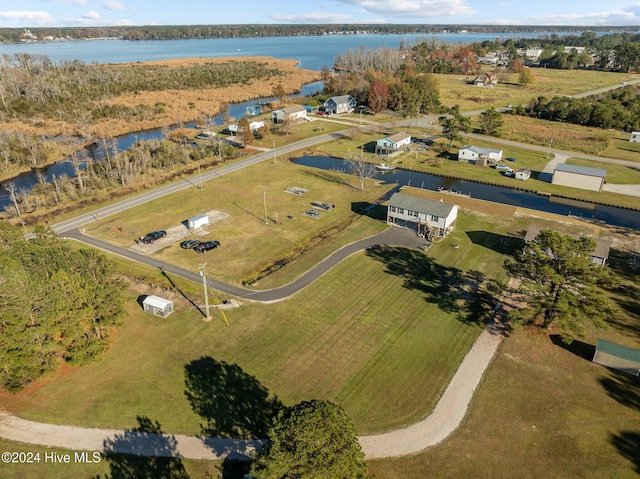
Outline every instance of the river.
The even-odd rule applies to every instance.
[[[148,40],[138,41],[116,40],[90,40],[59,42],[45,42],[10,44],[0,44],[0,54],[12,55],[16,53],[22,53],[46,55],[55,62],[79,60],[88,63],[112,63],[135,62],[180,58],[200,58],[242,56],[267,56],[276,58],[297,60],[301,68],[316,70],[321,70],[325,65],[332,68],[336,54],[362,47],[372,49],[383,47],[397,48],[403,43],[408,45],[416,43],[416,39],[435,38],[449,44],[481,42],[487,40],[514,38],[537,38],[551,33],[534,32],[536,33],[513,33],[419,34],[373,34],[232,38],[173,40]],[[579,36],[580,32],[556,32],[560,36],[571,34]]]

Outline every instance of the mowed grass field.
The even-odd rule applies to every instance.
[[[440,99],[443,105],[450,107],[459,104],[461,111],[485,109],[491,106],[496,107],[503,107],[509,104],[526,104],[532,99],[541,96],[551,97],[555,95],[572,95],[613,85],[618,85],[635,77],[631,74],[584,70],[560,70],[540,68],[532,69],[535,79],[533,83],[523,86],[518,83],[518,74],[507,74],[496,86],[489,88],[476,86],[470,83],[474,78],[461,75],[442,74],[436,75],[440,83]]]
[[[318,232],[348,217],[357,221],[357,215],[352,212],[356,205],[364,205],[386,192],[388,187],[370,181],[363,192],[356,186],[357,178],[345,174],[298,166],[285,160],[266,162],[220,177],[205,184],[202,190],[194,187],[109,217],[84,227],[87,233],[123,247],[132,247],[135,243],[135,239],[151,231],[176,227],[189,218],[213,210],[220,211],[230,216],[220,222],[207,226],[205,236],[187,234],[183,239],[219,240],[222,247],[202,255],[180,248],[180,240],[153,254],[159,258],[197,272],[199,263],[207,262],[209,275],[230,282],[236,282],[262,265],[280,257],[293,247],[305,241]],[[335,205],[335,209],[329,212],[321,211],[318,218],[305,216],[303,212],[313,209],[311,201],[329,202]],[[298,196],[285,191],[289,187],[305,188],[307,192]],[[377,233],[378,227],[371,230],[364,228],[363,235]],[[265,203],[268,220],[265,224]]]
[[[269,305],[249,304],[227,312],[229,328],[218,314],[207,324],[188,302],[166,320],[144,314],[135,301],[129,304],[129,314],[111,349],[101,362],[71,370],[15,396],[4,394],[1,399],[4,406],[25,418],[40,421],[96,427],[123,428],[136,426],[136,416],[146,416],[159,423],[169,433],[198,434],[203,418],[194,412],[185,395],[185,367],[202,358],[237,365],[247,378],[252,378],[287,405],[310,398],[325,398],[343,403],[361,433],[381,431],[411,423],[430,412],[481,328],[465,321],[465,312],[444,307],[444,298],[456,297],[455,278],[463,279],[468,270],[481,271],[488,278],[504,279],[501,267],[504,254],[472,241],[465,231],[488,231],[496,227],[483,215],[466,215],[452,237],[433,246],[428,253],[400,248],[360,253],[350,257],[306,289],[287,300]],[[235,407],[242,408],[243,398],[237,396]],[[442,278],[453,279],[450,287]],[[454,240],[460,248],[450,247]]]

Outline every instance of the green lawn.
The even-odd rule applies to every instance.
[[[495,227],[484,218],[466,214],[451,238],[434,245],[428,254],[402,248],[374,250],[350,257],[310,287],[286,301],[268,305],[248,304],[227,313],[231,326],[225,326],[219,314],[213,322],[204,323],[190,305],[184,306],[166,320],[143,314],[135,302],[129,305],[129,314],[110,351],[101,362],[73,370],[24,394],[3,397],[5,405],[22,416],[35,420],[91,426],[124,428],[134,426],[136,416],[146,416],[160,423],[166,432],[196,434],[202,421],[185,396],[185,367],[206,364],[238,365],[240,376],[257,391],[266,389],[287,405],[309,398],[327,398],[343,403],[362,433],[380,431],[413,422],[431,410],[480,329],[465,321],[470,289],[478,278],[470,270],[503,280],[501,269],[502,254],[477,241],[484,234],[474,235],[474,244],[464,230],[486,232]],[[453,241],[460,245],[459,249],[450,248]]]
[[[181,249],[178,242],[154,254],[158,257],[196,272],[203,261],[208,262],[210,275],[231,282],[237,282],[266,262],[275,260],[312,236],[338,222],[349,218],[357,222],[358,215],[352,212],[355,204],[365,204],[386,192],[388,187],[369,182],[364,192],[355,187],[357,179],[348,175],[298,166],[283,160],[276,163],[266,162],[221,177],[206,183],[202,191],[197,188],[188,189],[106,218],[98,223],[89,224],[84,227],[87,233],[123,247],[135,245],[135,239],[155,229],[168,229],[178,225],[190,217],[217,209],[229,215],[227,219],[209,226],[207,236],[197,238],[204,240],[214,239],[221,242],[222,247],[203,255]],[[302,214],[311,207],[312,200],[334,203],[336,207],[332,212],[322,212],[320,218],[312,218]],[[284,191],[291,186],[305,188],[308,192],[299,196]],[[265,225],[265,202],[269,223]],[[364,229],[364,236],[372,234],[369,229]]]
[[[533,70],[535,78],[534,82],[525,86],[518,84],[518,74],[508,74],[494,87],[490,88],[474,86],[464,76],[457,74],[440,74],[436,75],[440,83],[440,100],[445,106],[450,107],[456,104],[460,105],[461,111],[484,109],[491,106],[502,107],[508,104],[526,104],[533,98],[544,96],[550,98],[557,95],[572,95],[612,85],[619,85],[623,82],[633,79],[634,75],[630,74],[585,70],[562,70],[537,68]]]

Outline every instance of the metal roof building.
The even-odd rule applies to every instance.
[[[555,167],[552,179],[552,184],[555,184],[596,191],[601,191],[605,181],[607,171],[603,169],[586,167],[583,166],[560,163]]]
[[[143,308],[145,312],[149,312],[157,316],[166,317],[174,311],[174,302],[155,296],[151,295],[146,297],[143,301]]]
[[[637,377],[640,376],[640,350],[638,350],[614,343],[602,339],[598,339],[594,356],[593,362],[598,364],[630,374]]]

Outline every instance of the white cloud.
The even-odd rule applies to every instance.
[[[365,11],[371,13],[380,14],[391,17],[424,18],[447,16],[466,15],[477,13],[473,8],[466,4],[466,0],[336,0],[342,3],[359,6]]]
[[[9,26],[41,26],[52,25],[54,21],[53,17],[48,12],[42,11],[0,11],[0,23],[5,23]]]
[[[315,13],[300,14],[273,14],[272,18],[278,21],[290,23],[349,23],[353,22],[353,16],[346,14],[339,14],[319,12]]]
[[[131,10],[131,9],[121,2],[113,0],[108,0],[104,2],[102,6],[106,9],[112,11],[116,11]]]
[[[530,17],[530,23],[538,24],[559,25],[610,25],[614,26],[619,25],[636,25],[640,24],[640,3],[635,3],[623,8],[614,10],[607,12],[598,12],[581,14],[551,15]]]
[[[87,20],[96,21],[100,19],[100,15],[94,10],[91,11],[86,13],[82,15],[82,18]]]

